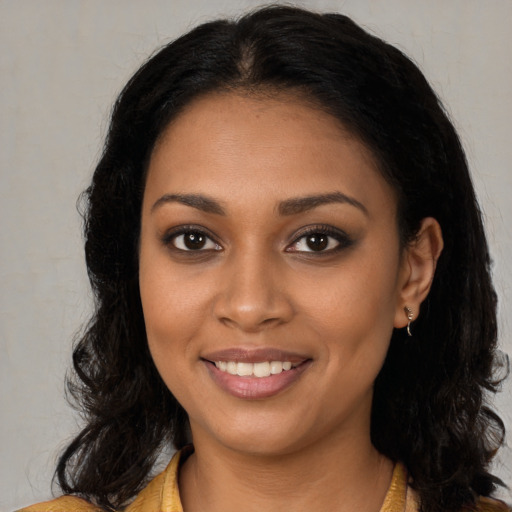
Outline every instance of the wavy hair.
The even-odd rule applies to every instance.
[[[406,465],[420,498],[422,512],[457,511],[474,505],[476,495],[490,496],[499,480],[488,472],[488,465],[504,439],[504,424],[486,404],[487,396],[497,391],[496,366],[496,295],[490,278],[490,260],[481,215],[459,138],[439,100],[418,68],[399,50],[363,30],[348,17],[338,14],[319,14],[292,7],[273,6],[255,11],[235,21],[224,20],[205,23],[161,49],[136,72],[115,102],[103,153],[84,199],[86,262],[97,309],[74,348],[74,372],[68,382],[69,389],[85,419],[84,428],[61,455],[55,475],[63,492],[78,494],[107,509],[122,507],[146,484],[160,450],[171,443],[179,449],[189,441],[187,414],[166,387],[157,372],[148,350],[138,286],[138,245],[142,199],[149,157],[160,134],[174,117],[194,99],[217,90],[260,94],[275,90],[297,92],[336,118],[371,150],[385,179],[393,186],[398,199],[399,229],[403,245],[414,239],[423,217],[432,216],[440,223],[445,243],[430,293],[414,326],[414,338],[408,342],[402,330],[394,330],[386,361],[376,381],[371,426],[372,442],[383,455]]]

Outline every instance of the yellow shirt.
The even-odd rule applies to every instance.
[[[166,469],[152,480],[138,495],[134,501],[125,508],[123,512],[183,512],[178,486],[178,472],[180,458],[182,451],[175,453]],[[391,483],[384,500],[380,512],[418,512],[418,503],[414,492],[407,484],[407,473],[403,465],[399,463],[394,468]],[[50,501],[45,502],[21,509],[17,512],[103,512],[99,508],[78,497],[66,495]],[[481,512],[506,512],[510,509],[494,500],[482,498],[477,509]]]

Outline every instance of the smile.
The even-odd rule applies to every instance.
[[[280,374],[299,365],[290,361],[268,361],[249,363],[251,362],[221,361],[216,361],[215,364],[216,368],[231,375],[262,378]]]
[[[305,371],[311,366],[312,360],[308,358],[301,358],[291,355],[280,360],[274,356],[264,361],[262,357],[256,359],[255,354],[245,354],[245,361],[239,361],[241,355],[220,358],[208,359],[203,359],[203,363],[212,379],[221,390],[237,398],[252,400],[270,398],[283,392],[300,380]]]

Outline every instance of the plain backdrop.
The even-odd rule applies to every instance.
[[[81,220],[75,208],[78,195],[86,187],[101,150],[111,104],[127,79],[152,51],[197,24],[216,17],[236,15],[263,2],[243,0],[0,0],[0,358],[0,510],[8,510],[51,497],[50,483],[57,455],[81,421],[64,399],[64,376],[69,365],[73,336],[87,318],[91,304],[81,246]],[[402,49],[419,64],[445,103],[462,137],[484,213],[495,264],[495,280],[500,299],[501,349],[512,354],[512,129],[512,84],[512,0],[310,0],[295,5],[346,13],[370,30]],[[508,426],[512,427],[512,392],[509,378],[495,404]],[[499,475],[511,484],[512,454],[507,445],[495,467]]]

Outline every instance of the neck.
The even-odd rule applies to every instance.
[[[196,450],[185,463],[180,474],[180,493],[185,511],[233,512],[243,510],[250,512],[264,510],[268,512],[324,510],[374,512],[379,511],[390,483],[393,465],[371,445],[368,434],[364,433],[359,436],[347,436],[334,442],[330,439],[317,442],[300,450],[273,455],[250,454],[237,452],[223,446],[201,441],[200,435],[195,443]]]

